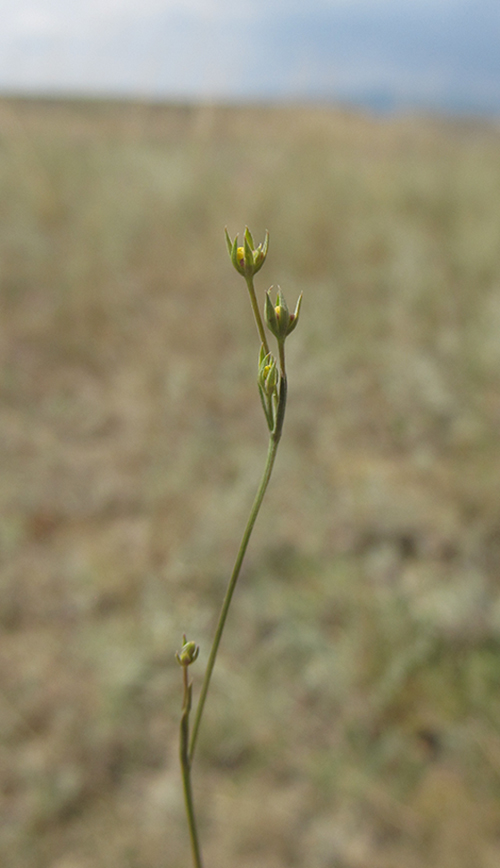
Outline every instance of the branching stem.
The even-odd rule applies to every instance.
[[[269,354],[269,347],[262,319],[257,301],[253,281],[253,276],[250,275],[245,277],[252,307],[253,312],[259,334],[260,340],[264,348],[266,356]]]
[[[271,432],[266,462],[264,472],[248,519],[222,605],[213,641],[198,702],[190,740],[188,759],[192,763],[196,746],[201,720],[215,662],[230,605],[250,538],[271,476],[283,425],[287,394],[286,385],[286,378],[282,377],[281,382],[275,429]]]
[[[195,868],[203,868],[194,809],[191,781],[191,763],[189,757],[189,715],[191,707],[192,693],[192,685],[189,681],[188,666],[183,665],[183,678],[184,694],[180,728],[180,761],[183,781],[184,797],[194,864]]]
[[[243,259],[238,259],[241,249],[237,247],[237,236],[232,243],[226,229],[226,239],[230,257],[237,271],[245,277],[253,312],[262,346],[259,358],[259,390],[270,433],[267,457],[262,477],[251,509],[222,604],[197,704],[191,734],[189,720],[192,703],[192,684],[189,679],[188,668],[198,656],[199,648],[193,641],[187,642],[185,634],[181,653],[176,655],[178,661],[183,668],[184,695],[180,728],[180,753],[185,803],[192,848],[194,868],[203,868],[194,810],[191,781],[191,770],[206,700],[216,659],[230,606],[253,529],[270,480],[283,428],[287,398],[287,385],[284,344],[286,336],[294,326],[280,290],[278,294],[277,308],[273,308],[268,294],[266,302],[266,322],[277,339],[279,358],[279,386],[277,382],[276,360],[271,356],[262,318],[257,303],[253,281],[253,273],[262,263],[267,253],[268,234],[263,245],[255,251],[252,236],[247,228],[245,234]],[[298,317],[300,298],[294,316]]]

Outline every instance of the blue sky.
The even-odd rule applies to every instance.
[[[94,93],[189,99],[323,99],[437,107],[459,107],[500,113],[500,0],[300,0],[70,0],[0,0],[0,89],[9,91]]]

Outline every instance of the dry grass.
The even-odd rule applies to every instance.
[[[271,232],[271,249],[260,287],[279,281],[291,302],[304,290],[303,320],[290,341],[290,411],[277,467],[231,615],[203,728],[195,784],[208,866],[251,868],[494,868],[500,861],[499,598],[500,238],[500,132],[495,128],[412,119],[385,121],[320,109],[177,107],[3,101],[0,106],[0,266],[2,319],[0,682],[1,772],[0,861],[10,868],[183,868],[190,864],[176,753],[181,680],[173,655],[185,630],[206,656],[216,611],[264,458],[266,434],[255,386],[257,340],[242,285],[227,261],[222,228]]]

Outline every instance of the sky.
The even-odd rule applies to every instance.
[[[45,0],[43,0],[0,0],[0,90],[6,92],[96,94],[168,99],[220,100],[265,99],[352,101],[387,107],[405,105],[500,113],[500,0]]]

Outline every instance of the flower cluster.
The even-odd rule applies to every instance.
[[[253,277],[261,268],[267,256],[269,239],[267,230],[263,243],[256,246],[251,233],[247,226],[243,238],[243,245],[238,245],[238,234],[232,242],[226,228],[225,232],[227,247],[233,266],[245,278],[261,343],[259,359],[258,384],[262,404],[270,432],[275,441],[280,439],[286,403],[287,383],[285,368],[285,340],[297,326],[302,300],[302,293],[296,305],[294,313],[290,313],[283,293],[278,286],[275,305],[271,299],[271,289],[266,293],[264,309],[264,319],[270,332],[276,337],[278,345],[278,362],[270,352],[263,320],[257,303],[253,281]]]

